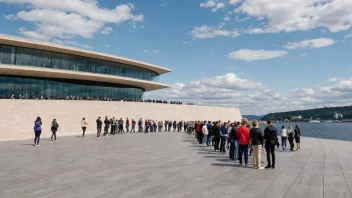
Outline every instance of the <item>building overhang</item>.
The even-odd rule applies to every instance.
[[[170,87],[170,85],[155,82],[151,81],[141,80],[127,77],[99,74],[84,72],[67,70],[63,70],[46,68],[25,66],[9,65],[4,64],[0,64],[0,75],[18,76],[37,77],[47,78],[66,79],[82,80],[98,82],[103,82],[121,84],[133,86],[142,88],[146,91],[151,91]]]
[[[150,64],[143,62],[125,58],[107,54],[92,51],[88,50],[82,49],[56,44],[28,39],[7,35],[0,34],[0,44],[16,46],[43,50],[56,52],[69,54],[81,56],[103,60],[122,63],[150,70],[155,72],[159,74],[159,75],[167,73],[172,71],[172,70],[162,67],[156,65]]]

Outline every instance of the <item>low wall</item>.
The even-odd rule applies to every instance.
[[[118,118],[122,117],[125,121],[127,116],[131,120],[133,117],[137,121],[139,118],[157,120],[210,120],[237,121],[242,118],[239,109],[235,108],[212,107],[208,106],[159,104],[151,103],[147,103],[96,101],[82,101],[48,100],[14,100],[2,99],[0,102],[0,141],[24,139],[34,138],[33,127],[36,117],[41,116],[43,123],[43,129],[42,136],[47,136],[51,135],[50,128],[51,121],[56,118],[61,128],[57,133],[58,136],[82,135],[80,122],[84,116],[88,122],[87,134],[96,133],[96,125],[95,121],[100,115],[104,120],[105,116]]]

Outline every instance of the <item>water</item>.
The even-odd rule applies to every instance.
[[[278,132],[278,134],[280,130],[282,125],[285,125],[288,130],[289,124],[293,127],[298,124],[301,130],[301,132],[302,136],[309,137],[326,139],[343,140],[352,141],[352,123],[319,123],[299,122],[288,122],[284,123],[273,123],[276,128],[277,126]]]

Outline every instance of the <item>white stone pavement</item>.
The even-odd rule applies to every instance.
[[[218,197],[250,198],[254,197],[287,198],[308,198],[323,197],[328,198],[351,197],[352,177],[352,142],[327,140],[302,137],[302,150],[298,152],[276,152],[277,156],[276,170],[256,170],[252,168],[239,167],[237,162],[230,161],[227,154],[216,153],[211,149],[198,144],[194,138],[183,133],[162,132],[149,134],[125,134],[99,138],[92,136],[82,138],[77,136],[61,137],[58,133],[58,142],[52,142],[48,140],[49,134],[43,134],[40,147],[32,147],[32,140],[0,142],[0,197],[100,197],[158,197],[162,198],[175,197]]]

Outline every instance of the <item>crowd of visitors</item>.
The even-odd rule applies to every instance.
[[[0,95],[0,99],[24,99],[43,100],[85,100],[104,101],[117,101],[136,102],[152,103],[167,104],[173,104],[182,105],[183,103],[179,101],[170,101],[170,102],[166,100],[158,100],[152,99],[140,100],[129,98],[122,98],[118,99],[114,98],[110,98],[92,97],[70,96],[63,97],[59,96],[54,97],[48,96],[39,96],[17,95],[11,94],[13,95]],[[188,105],[193,105],[193,103],[188,103]]]
[[[294,151],[294,145],[293,140],[295,140],[297,145],[296,151],[300,151],[300,141],[301,131],[297,124],[294,130],[290,125],[288,132],[283,124],[279,135],[277,130],[269,119],[266,123],[260,123],[254,120],[250,125],[247,119],[243,118],[240,122],[222,122],[221,120],[213,122],[209,121],[192,121],[152,120],[148,119],[144,120],[141,118],[137,120],[127,118],[124,120],[123,118],[117,119],[115,117],[109,118],[106,116],[104,120],[100,117],[96,120],[97,136],[99,139],[103,129],[103,136],[130,133],[137,133],[170,132],[184,132],[190,135],[194,135],[198,142],[207,147],[214,147],[214,151],[224,153],[229,152],[229,158],[233,160],[238,160],[241,166],[247,167],[249,162],[249,157],[252,157],[252,161],[254,169],[264,169],[260,162],[265,148],[267,160],[267,165],[265,169],[274,169],[276,164],[275,149],[280,147],[278,136],[281,135],[281,147],[282,151],[286,152],[286,142],[288,137],[290,145],[290,151]],[[41,131],[42,121],[39,116],[34,123],[34,129],[35,135],[34,142],[34,146],[39,146]],[[59,125],[56,119],[53,119],[51,126],[52,135],[51,140],[56,141],[56,133],[59,128]],[[88,123],[84,117],[81,121],[82,137],[84,137]]]

